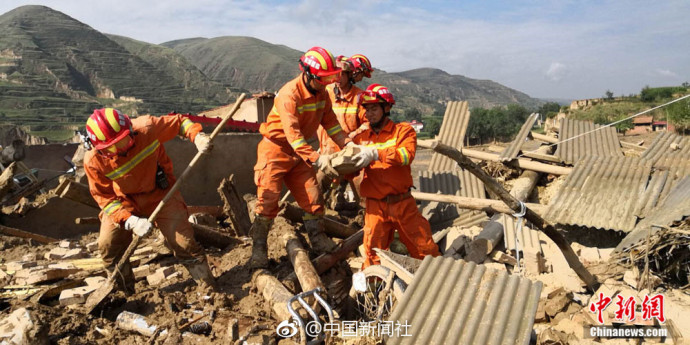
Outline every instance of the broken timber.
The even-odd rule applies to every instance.
[[[231,174],[228,178],[222,180],[222,181],[218,188],[218,192],[224,204],[223,211],[229,218],[238,236],[248,236],[251,225],[246,203],[236,190],[233,180],[235,176]]]
[[[347,238],[355,234],[358,230],[346,224],[344,224],[333,219],[327,215],[323,217],[325,230],[325,233],[330,236],[340,238]],[[304,210],[302,209],[294,203],[284,203],[284,209],[285,207],[284,217],[294,222],[303,222]]]
[[[97,209],[101,209],[100,208],[93,198],[91,194],[87,185],[69,180],[66,180],[62,182],[67,185],[60,187],[62,191],[59,196],[62,198],[68,199]]]
[[[453,203],[457,205],[461,208],[484,211],[492,213],[501,213],[512,214],[516,212],[503,202],[499,200],[473,198],[460,196],[418,192],[411,192],[413,197],[417,200],[426,201],[433,201],[449,203]],[[545,205],[530,203],[524,204],[535,212],[539,214],[545,213],[546,209]]]
[[[223,249],[233,244],[241,243],[241,240],[238,239],[213,227],[199,224],[190,223],[194,231],[194,235],[195,239],[201,243],[206,246],[210,246],[218,248]]]
[[[309,291],[319,287],[325,290],[324,285],[314,267],[309,259],[309,254],[302,246],[293,229],[289,229],[283,237],[288,255],[293,266],[296,275],[299,281],[302,291]]]
[[[292,317],[287,308],[289,301],[293,296],[284,285],[282,285],[278,279],[271,275],[267,270],[259,269],[253,275],[253,281],[258,291],[262,294],[264,298],[271,306],[276,315],[278,320],[288,320]]]
[[[57,239],[41,235],[13,228],[1,225],[0,226],[0,233],[12,236],[24,238],[31,239],[43,244],[48,244],[60,241]]]
[[[530,170],[557,175],[567,175],[572,172],[572,168],[568,167],[554,166],[554,165],[537,162],[530,160],[518,158],[506,163],[525,170]],[[467,157],[484,160],[500,162],[499,155],[491,153],[474,150],[463,148],[461,153]],[[427,147],[429,146],[428,140],[425,144],[421,139],[418,143],[420,146]]]
[[[488,175],[488,174],[459,151],[452,147],[443,144],[437,141],[433,141],[430,145],[426,143],[418,142],[419,146],[429,148],[452,159],[457,162],[459,166],[469,171],[480,179],[488,190],[496,195],[512,209],[514,214],[521,211],[520,203],[515,197],[511,195],[499,184]],[[577,256],[564,237],[552,225],[548,223],[539,215],[526,204],[525,219],[529,221],[536,227],[546,234],[560,249],[569,265],[583,281],[592,292],[596,291],[599,285],[596,279],[582,264]]]

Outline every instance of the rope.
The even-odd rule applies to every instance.
[[[511,214],[513,217],[517,219],[517,222],[515,238],[516,260],[517,262],[516,267],[516,271],[518,274],[522,274],[520,263],[520,250],[519,243],[518,239],[522,237],[522,226],[526,212],[526,207],[523,202],[518,200],[520,207],[520,212]]]
[[[661,108],[690,97],[690,94],[684,96],[655,107],[646,110],[617,121],[607,124],[595,129],[575,136],[546,146],[549,147],[563,143],[581,137],[599,130],[603,129],[639,116]],[[526,153],[535,152],[539,149],[536,149],[531,151],[527,151]],[[523,157],[525,152],[524,152],[517,157]]]

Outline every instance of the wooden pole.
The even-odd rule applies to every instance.
[[[324,228],[326,234],[332,237],[342,238],[346,238],[355,234],[358,230],[329,217],[330,216],[324,216]],[[294,203],[285,203],[284,206],[285,210],[284,217],[294,222],[303,222],[304,211]]]
[[[567,175],[572,172],[572,168],[568,167],[564,167],[532,161],[527,159],[517,158],[508,163],[522,169],[529,170],[557,175]],[[497,154],[469,149],[463,148],[461,153],[466,157],[490,161],[500,161]],[[427,144],[418,140],[419,146]]]
[[[218,188],[218,192],[224,203],[223,211],[230,220],[238,236],[248,236],[251,223],[246,203],[237,191],[234,185],[234,175],[231,174],[229,177],[223,180]]]
[[[498,200],[474,198],[451,195],[447,195],[431,193],[415,192],[411,192],[413,197],[417,200],[428,201],[433,201],[458,204],[457,205],[461,208],[484,211],[491,213],[501,213],[512,214],[516,212],[513,210],[502,201]],[[527,203],[526,205],[537,213],[544,214],[546,208],[544,205],[531,203]]]
[[[526,205],[526,211],[525,218],[549,237],[557,245],[564,255],[569,265],[586,284],[592,292],[596,291],[599,284],[596,279],[582,264],[566,240],[552,225],[548,223],[538,214]],[[496,195],[512,209],[514,213],[520,212],[520,203],[515,197],[511,195],[485,172],[460,152],[454,148],[436,141],[434,141],[429,147],[435,151],[448,157],[457,162],[460,166],[476,176],[483,182],[488,190]]]
[[[48,244],[60,241],[57,239],[41,235],[13,228],[1,225],[0,226],[0,233],[12,236],[24,238],[31,239],[43,244]]]
[[[293,229],[286,229],[283,239],[289,257],[294,269],[296,275],[299,281],[302,291],[309,291],[318,287],[325,289],[325,287],[310,260],[309,257],[308,251],[303,248]]]
[[[252,280],[258,291],[262,294],[264,298],[270,305],[279,320],[288,320],[292,317],[287,308],[289,301],[294,295],[288,291],[288,289],[278,281],[278,279],[271,275],[269,271],[263,269],[259,269],[253,273]]]
[[[191,225],[194,230],[194,235],[195,239],[205,246],[210,246],[222,249],[234,244],[243,242],[229,234],[219,231],[212,227],[200,224],[191,223]]]

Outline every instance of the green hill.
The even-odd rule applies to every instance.
[[[183,55],[209,77],[217,81],[253,91],[277,91],[281,86],[299,73],[297,61],[303,52],[280,45],[276,45],[250,37],[239,37],[228,36],[211,39],[197,38],[167,42],[162,44],[175,50]],[[472,107],[488,107],[518,103],[528,108],[535,108],[543,102],[532,98],[525,94],[488,80],[478,80],[456,75],[451,75],[441,70],[429,68],[424,68],[398,73],[388,73],[377,69],[370,80],[366,79],[361,83],[364,88],[370,83],[379,82],[391,88],[399,102],[398,109],[415,108],[427,114],[444,110],[446,102],[452,100],[469,100]]]
[[[203,75],[186,66],[178,56],[180,72],[171,73],[176,63],[172,52],[157,52],[147,55],[151,51],[143,48],[134,53],[127,49],[135,50],[136,43],[119,39],[128,49],[109,37],[62,13],[43,6],[22,6],[0,16],[0,81],[0,117],[5,121],[25,125],[49,122],[66,123],[82,123],[94,107],[105,105],[114,105],[132,114],[143,113],[165,113],[173,109],[181,111],[196,111],[220,104],[228,99],[221,87],[198,88],[204,82],[197,80]],[[168,63],[160,63],[160,59],[174,60]]]

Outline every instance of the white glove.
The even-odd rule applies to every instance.
[[[360,153],[354,156],[353,159],[354,160],[356,169],[360,169],[368,166],[371,162],[375,161],[379,158],[377,149],[373,147],[362,147]]]
[[[328,178],[334,178],[338,176],[339,176],[339,174],[332,166],[330,160],[330,155],[326,154],[321,154],[317,160],[314,164],[315,167],[320,170],[323,171]]]
[[[195,136],[194,143],[198,151],[199,152],[203,153],[207,153],[212,149],[212,145],[210,141],[210,137],[206,134],[202,132],[200,132]]]
[[[154,225],[148,221],[148,219],[132,215],[126,220],[125,225],[125,229],[133,232],[140,237],[144,237],[150,233]]]

